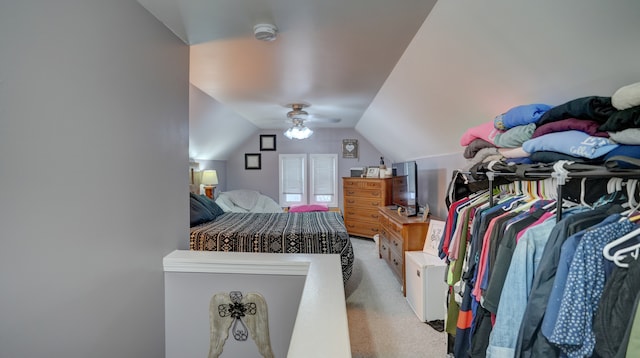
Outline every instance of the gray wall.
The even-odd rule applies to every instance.
[[[420,206],[429,205],[430,211],[433,215],[442,219],[446,219],[447,215],[447,210],[445,200],[447,194],[447,190],[453,171],[462,167],[466,164],[466,160],[461,152],[416,159],[418,170],[418,202]]]
[[[188,208],[188,48],[134,0],[22,0],[0,1],[0,265],[0,357],[144,357],[155,358],[164,356],[164,303],[162,257],[176,248],[187,248]]]
[[[245,142],[237,148],[235,153],[227,160],[227,190],[242,189],[251,189],[256,190],[278,201],[279,193],[278,169],[279,163],[278,154],[298,154],[302,153],[315,154],[321,154],[334,153],[338,154],[338,170],[340,199],[339,204],[342,208],[342,177],[350,175],[350,168],[355,167],[377,166],[382,154],[353,129],[326,129],[314,129],[314,133],[310,138],[303,140],[290,140],[283,135],[284,130],[264,130],[252,136]],[[359,159],[342,158],[342,139],[358,139],[359,149]],[[276,151],[260,151],[259,134],[276,134]],[[261,153],[261,170],[245,170],[244,153]]]

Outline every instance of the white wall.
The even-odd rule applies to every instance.
[[[134,0],[22,0],[0,1],[0,235],[0,357],[144,357],[155,358],[164,356],[164,301],[162,258],[174,249],[188,247],[188,48]]]
[[[275,357],[285,357],[288,350],[305,283],[306,275],[282,275],[185,272],[165,272],[165,294],[167,305],[166,323],[167,337],[166,358],[207,357],[210,346],[210,301],[215,294],[228,293],[232,291],[240,291],[245,297],[249,293],[258,293],[263,296],[267,305],[268,334],[271,347]],[[260,357],[256,341],[251,337],[244,341],[236,341],[230,328],[229,336],[224,344],[223,357]]]
[[[206,160],[227,160],[232,156],[237,145],[257,132],[258,128],[237,113],[203,92],[194,85],[189,85],[189,94],[190,109],[189,120],[189,156],[197,161]]]
[[[310,138],[303,140],[291,140],[283,136],[284,130],[264,130],[249,137],[249,139],[235,149],[234,153],[227,162],[227,190],[242,189],[250,189],[257,190],[277,201],[279,197],[279,183],[278,178],[279,154],[298,154],[302,153],[315,154],[321,154],[334,153],[338,154],[338,166],[339,204],[342,208],[342,177],[350,175],[350,168],[355,167],[378,166],[380,159],[381,153],[370,144],[367,140],[352,129],[337,129],[322,128],[314,129],[314,133]],[[359,158],[342,158],[342,139],[357,139],[359,146]],[[276,151],[260,151],[259,134],[276,134]],[[245,170],[244,153],[261,153],[261,170]]]

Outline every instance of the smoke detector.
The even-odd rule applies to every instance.
[[[257,40],[264,41],[272,41],[276,39],[277,35],[277,29],[275,25],[269,24],[259,24],[254,26],[254,35]]]

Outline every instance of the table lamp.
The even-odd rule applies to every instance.
[[[214,198],[214,194],[215,188],[218,183],[218,179],[216,170],[204,170],[202,174],[201,182],[204,186],[205,190],[205,195],[212,199]]]

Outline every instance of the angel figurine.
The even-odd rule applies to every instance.
[[[267,305],[263,296],[258,293],[248,293],[244,298],[240,291],[232,291],[229,293],[220,293],[216,294],[211,298],[209,311],[210,317],[210,345],[209,358],[218,358],[222,352],[224,344],[228,337],[230,328],[235,339],[239,341],[247,341],[249,334],[255,342],[261,355],[265,358],[274,358],[270,342],[267,309]]]

